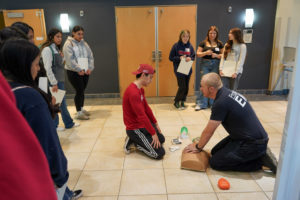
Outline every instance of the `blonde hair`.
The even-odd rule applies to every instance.
[[[212,72],[207,74],[206,74],[202,77],[202,81],[209,87],[213,87],[217,89],[219,89],[224,86],[223,85],[220,77],[217,73]]]

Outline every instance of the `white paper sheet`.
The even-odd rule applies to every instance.
[[[177,72],[187,75],[188,75],[192,66],[193,62],[192,60],[187,62],[186,61],[185,59],[182,59],[178,67]]]
[[[48,82],[47,77],[39,77],[38,87],[46,93],[48,93],[48,89],[47,91],[48,86]]]
[[[232,73],[233,75],[236,71],[236,67],[237,63],[234,61],[228,60],[224,60],[223,70],[222,71],[224,75],[222,76],[228,77],[232,77]]]
[[[65,95],[66,91],[64,90],[60,90],[59,88],[57,92],[53,92],[52,89],[52,87],[50,87],[50,91],[53,97],[54,96],[56,100],[57,101],[55,102],[60,104],[62,101]]]
[[[87,71],[88,69],[88,58],[78,58],[78,64],[82,70],[83,70]]]

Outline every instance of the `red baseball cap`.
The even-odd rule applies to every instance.
[[[146,64],[140,64],[138,69],[136,69],[138,70],[131,73],[135,75],[143,73],[148,74],[154,74],[155,72],[154,68],[150,65]]]

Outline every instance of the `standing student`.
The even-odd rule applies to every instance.
[[[246,46],[242,37],[242,33],[240,29],[238,28],[232,28],[229,33],[228,36],[229,39],[225,45],[224,49],[219,68],[219,71],[224,87],[228,88],[232,90],[237,90],[239,83],[241,77],[243,72],[243,66],[245,61],[247,50]],[[227,70],[224,68],[233,68],[232,73],[233,74],[224,74],[223,71]]]
[[[174,72],[176,76],[177,80],[178,88],[177,93],[174,100],[174,104],[175,108],[180,109],[184,109],[185,107],[185,103],[189,88],[189,81],[192,73],[192,69],[190,69],[190,71],[187,75],[177,72],[177,70],[181,60],[185,58],[186,62],[190,61],[195,59],[195,54],[194,49],[190,42],[190,31],[188,30],[182,30],[180,33],[178,42],[174,44],[170,52],[169,56],[169,60],[173,62]]]
[[[57,93],[58,89],[65,90],[65,81],[64,66],[63,53],[61,52],[62,32],[58,29],[54,28],[49,31],[47,36],[47,40],[42,46],[42,51],[41,53],[44,65],[48,79],[52,87],[52,92]],[[80,125],[78,123],[74,123],[68,111],[66,101],[64,97],[60,105],[61,115],[66,129],[78,126]],[[55,125],[58,131],[62,131],[65,129],[62,127],[58,127],[59,121],[58,113],[55,117]]]
[[[200,77],[199,82],[196,83],[196,92],[195,90],[196,96],[196,104],[195,111],[198,111],[202,109],[206,109],[207,108],[213,104],[213,99],[206,98],[201,91],[199,87],[200,87],[200,83],[202,76],[208,73],[212,72],[219,73],[219,66],[220,60],[223,50],[223,46],[222,42],[218,39],[218,28],[215,26],[211,26],[208,31],[206,37],[206,39],[199,44],[197,51],[197,56],[201,58],[200,67]]]
[[[125,142],[124,149],[125,153],[130,153],[130,147],[133,143],[137,148],[137,149],[143,152],[148,156],[155,159],[162,159],[165,154],[165,151],[162,145],[164,143],[165,139],[158,124],[156,119],[153,114],[151,109],[148,104],[145,97],[143,87],[147,87],[152,81],[153,75],[155,71],[151,65],[145,64],[140,64],[140,65],[137,71],[133,72],[134,75],[136,75],[136,80],[128,86],[124,93],[122,106],[123,108],[123,118],[126,129],[127,136]]]
[[[77,113],[76,118],[80,120],[88,120],[90,113],[84,109],[84,93],[88,83],[89,77],[92,72],[94,68],[94,61],[93,54],[88,44],[83,40],[84,33],[84,29],[80,26],[75,26],[72,31],[72,37],[69,36],[66,41],[63,48],[63,52],[65,57],[65,68],[67,71],[67,75],[70,82],[74,88],[76,92],[74,100],[76,108]]]

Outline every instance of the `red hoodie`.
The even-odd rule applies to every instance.
[[[134,130],[142,128],[145,128],[152,136],[156,133],[154,128],[151,123],[155,124],[157,122],[153,114],[151,109],[148,104],[144,95],[144,90],[143,88],[139,89],[134,83],[131,83],[126,90],[123,97],[123,117],[124,123],[126,127],[126,130]]]
[[[1,94],[0,103],[1,108],[0,117],[0,128],[1,126],[0,135],[0,178],[1,200],[10,200],[14,199],[31,200],[56,200],[57,198],[47,161],[43,151],[35,135],[17,108],[15,99],[10,87],[0,72],[0,96]]]

